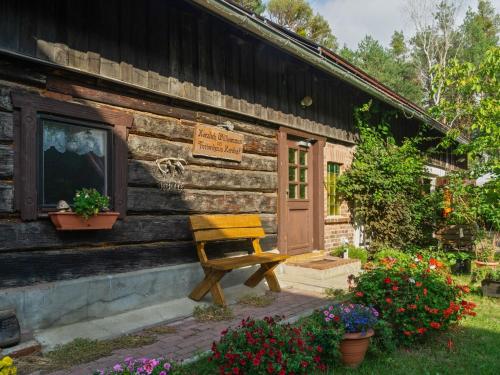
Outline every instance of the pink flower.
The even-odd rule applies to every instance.
[[[123,369],[121,365],[120,364],[116,364],[113,368],[114,371],[116,372],[123,371]]]

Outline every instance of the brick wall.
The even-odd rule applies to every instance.
[[[325,229],[324,233],[325,237],[325,249],[330,249],[339,246],[345,237],[351,244],[354,239],[354,229],[351,223],[350,213],[346,202],[342,202],[340,210],[340,215],[330,216],[328,215],[327,206],[327,191],[325,187],[324,191],[325,197]],[[326,181],[327,171],[327,163],[330,162],[341,164],[341,173],[348,169],[352,161],[354,150],[354,146],[348,146],[340,144],[336,144],[327,142],[325,146],[324,155],[324,175]]]

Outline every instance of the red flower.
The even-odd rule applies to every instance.
[[[437,322],[432,322],[431,321],[430,326],[435,329],[439,329],[441,326],[441,324]]]
[[[392,304],[392,302],[393,302],[391,298],[387,297],[389,298],[386,298],[385,300],[388,304]]]
[[[281,369],[278,375],[286,375],[286,373],[284,369]]]
[[[407,336],[411,336],[412,334],[412,332],[410,331],[403,331],[403,334]]]
[[[428,291],[425,287],[423,290],[424,297],[425,296],[427,296]]]
[[[392,290],[395,291],[396,291],[400,288],[397,286],[392,286]]]
[[[301,360],[301,366],[305,368],[310,364],[308,362],[303,360],[302,362]]]
[[[447,284],[450,285],[452,284],[452,278],[448,275],[446,279]]]
[[[364,293],[360,291],[358,291],[357,293],[356,291],[356,296],[359,297],[363,297],[364,295]]]
[[[256,357],[255,359],[254,357],[253,364],[255,366],[259,366],[260,364],[260,359]]]
[[[389,284],[391,283],[391,279],[388,277],[384,279],[384,283]]]
[[[422,328],[417,328],[418,333],[420,334],[424,334],[427,330],[426,328],[420,327]]]
[[[240,372],[239,368],[236,368],[236,367],[232,369],[232,374],[240,374]]]
[[[334,318],[334,319],[337,323],[340,319],[340,318],[337,314]]]
[[[416,287],[421,287],[422,286],[422,282],[417,281],[416,284],[415,282]]]
[[[397,309],[397,312],[402,312],[406,311],[405,308],[401,307]]]
[[[420,254],[418,254],[417,257],[418,260],[421,261],[423,260],[423,256]]]

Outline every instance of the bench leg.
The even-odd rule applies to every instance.
[[[211,269],[209,270],[205,270],[205,277],[192,291],[189,296],[192,300],[198,301],[202,299],[210,290],[214,298],[214,303],[221,305],[225,304],[224,296],[221,288],[219,282],[222,277],[227,273],[227,271],[215,270]]]
[[[253,287],[257,286],[264,277],[268,284],[270,290],[276,292],[280,292],[281,290],[278,280],[273,270],[278,266],[280,262],[273,262],[269,263],[261,264],[260,268],[247,279],[245,283],[246,286]]]

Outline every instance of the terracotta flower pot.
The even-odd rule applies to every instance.
[[[61,231],[68,230],[94,230],[111,229],[119,216],[119,212],[104,212],[90,217],[86,220],[82,217],[77,215],[73,212],[49,212],[49,216],[56,229]]]
[[[498,266],[499,264],[499,262],[488,262],[475,260],[475,262],[476,266],[481,267],[487,267],[494,268]]]
[[[363,362],[365,355],[370,343],[370,337],[374,336],[374,332],[371,328],[363,336],[361,332],[357,333],[346,333],[343,338],[340,345],[341,358],[343,363],[347,366],[352,368],[356,368]]]

